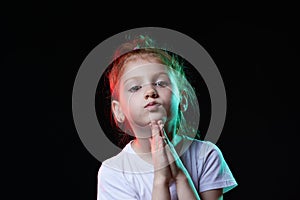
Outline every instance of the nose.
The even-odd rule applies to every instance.
[[[154,88],[150,87],[145,93],[144,97],[147,101],[148,98],[157,98],[158,96],[157,92]]]

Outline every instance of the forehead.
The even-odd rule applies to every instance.
[[[147,60],[139,59],[137,60],[131,61],[125,64],[125,68],[124,70],[121,78],[123,81],[130,78],[135,77],[144,77],[153,75],[158,74],[164,73],[168,73],[168,68],[167,66],[160,63],[156,60]]]

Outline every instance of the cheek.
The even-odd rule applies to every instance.
[[[166,106],[169,108],[169,112],[173,113],[177,113],[179,104],[180,102],[180,97],[179,97],[177,92],[175,91],[167,90],[169,91],[165,91],[165,93],[164,93]]]
[[[124,112],[126,113],[133,112],[135,111],[137,106],[139,106],[139,105],[141,101],[139,99],[141,98],[139,94],[140,93],[123,93],[121,98],[120,99],[121,106]]]
[[[120,92],[119,95],[120,93],[119,98],[120,105],[122,109],[122,110],[125,114],[127,113],[129,108],[128,107],[128,97],[124,94],[126,93]]]
[[[177,101],[175,100],[177,99],[174,94],[173,94],[171,90],[167,89],[167,90],[160,91],[162,92],[160,93],[165,105],[170,108],[172,104],[174,104],[175,102],[175,105]]]
[[[160,93],[163,98],[166,99],[171,99],[172,96],[175,95],[171,88],[167,87],[169,88],[165,88],[161,89]]]

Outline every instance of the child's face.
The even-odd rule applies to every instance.
[[[172,85],[168,73],[168,68],[164,65],[158,63],[160,62],[153,60],[145,60],[139,59],[126,63],[124,72],[120,78],[119,91],[119,102],[120,109],[133,129],[136,127],[147,127],[152,120],[161,120],[166,121],[167,117],[170,117],[171,113]]]

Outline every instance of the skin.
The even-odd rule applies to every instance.
[[[175,181],[177,191],[178,199],[196,199],[196,198],[188,182],[187,178],[181,170],[177,166],[172,155],[166,146],[163,140],[162,128],[168,117],[172,117],[171,108],[172,90],[166,67],[162,65],[156,60],[147,60],[137,59],[126,63],[124,72],[120,79],[120,99],[112,101],[112,108],[114,115],[121,124],[127,119],[136,137],[131,146],[140,157],[154,166],[154,177],[152,195],[152,199],[170,199],[169,184],[171,181]],[[216,189],[203,192],[199,194],[202,200],[218,200],[223,199],[222,194],[222,189]],[[146,106],[150,102],[156,102],[156,104],[151,106]],[[179,102],[174,102],[178,104]]]

